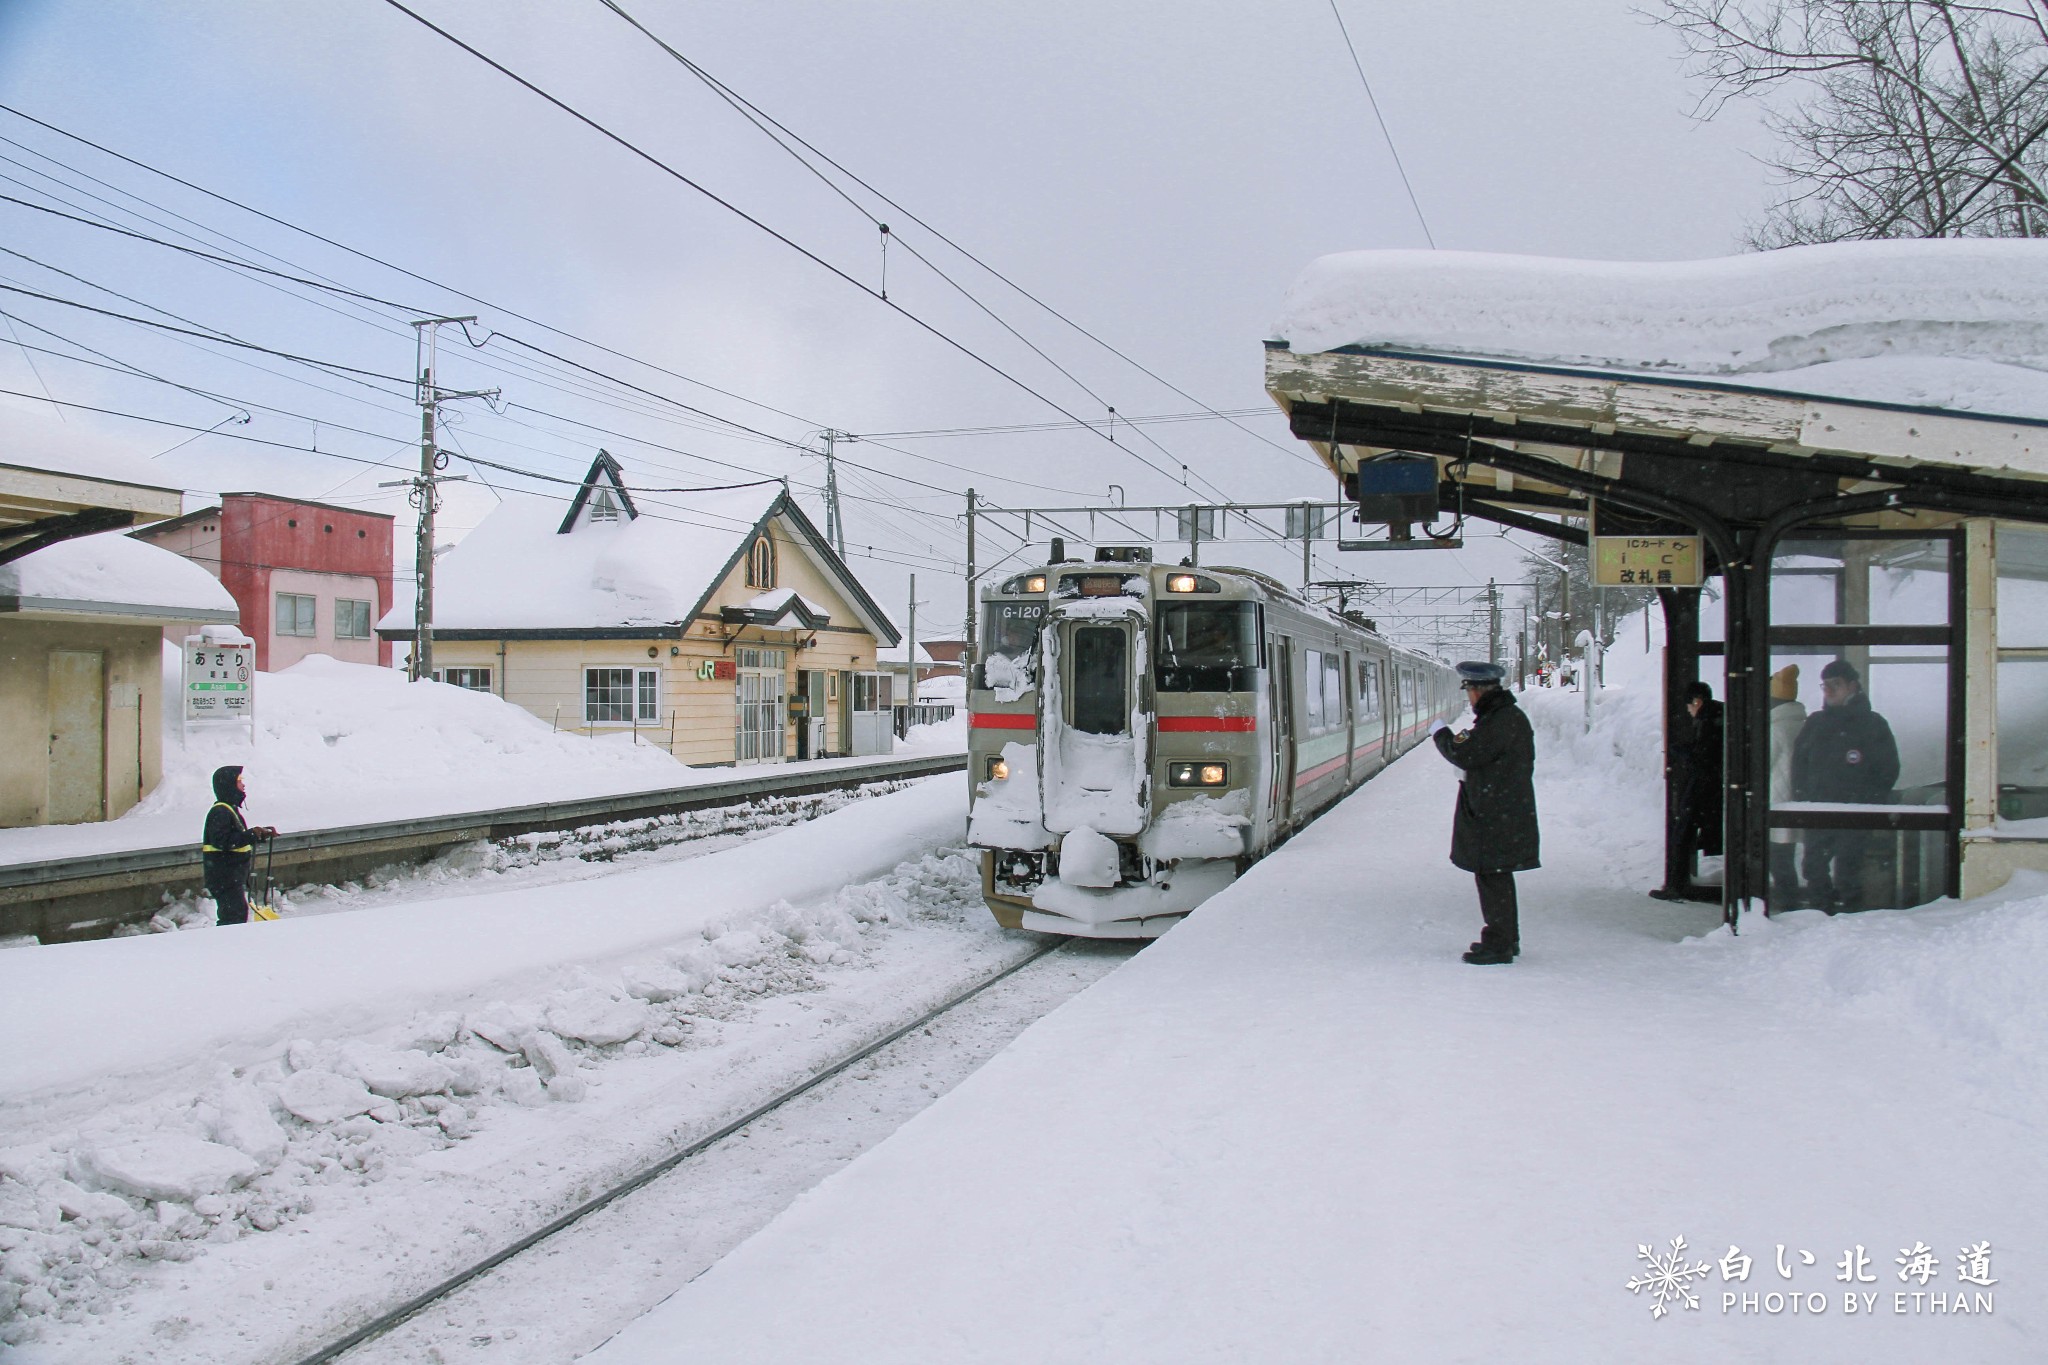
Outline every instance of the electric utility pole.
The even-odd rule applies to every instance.
[[[911,716],[913,724],[918,695],[917,629],[917,609],[920,604],[916,595],[916,578],[914,573],[909,576],[909,588],[907,642],[908,675],[910,692],[907,702],[909,710],[906,714]]]
[[[845,530],[836,475],[835,442],[841,440],[852,442],[860,439],[852,433],[826,429],[822,432],[824,440],[825,480],[824,494],[826,505],[827,524],[826,529],[827,539],[843,560],[846,554]]]
[[[408,487],[408,500],[417,510],[415,628],[409,677],[415,681],[432,676],[432,631],[435,518],[439,503],[438,484],[465,480],[467,476],[443,475],[448,457],[436,447],[437,409],[442,402],[470,398],[496,398],[499,389],[457,392],[440,390],[435,379],[438,329],[441,324],[475,322],[474,315],[464,317],[442,317],[416,321],[416,399],[422,410],[420,473],[412,479],[379,485]]]

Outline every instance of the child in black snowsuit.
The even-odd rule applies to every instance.
[[[216,801],[208,810],[202,840],[202,860],[206,890],[217,906],[217,925],[242,924],[250,918],[247,885],[253,859],[253,843],[273,839],[278,831],[270,827],[248,827],[240,809],[245,795],[242,766],[225,766],[217,769],[211,778]]]

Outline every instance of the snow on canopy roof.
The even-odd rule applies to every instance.
[[[60,604],[76,604],[88,610],[122,615],[120,608],[140,608],[144,614],[178,619],[176,612],[193,612],[192,620],[235,619],[239,611],[231,594],[205,569],[175,553],[133,538],[120,530],[63,540],[0,566],[0,598],[19,598],[24,609],[36,605],[61,610]]]
[[[1832,397],[2048,419],[2048,241],[1944,239],[1840,243],[1697,261],[1611,262],[1445,251],[1362,251],[1325,256],[1311,263],[1290,289],[1273,335],[1301,354],[1360,346],[1740,381],[1740,385]]]
[[[562,503],[526,495],[508,498],[436,565],[434,621],[435,629],[599,629],[677,623],[689,616],[743,549],[752,532],[783,495],[777,486],[666,496],[662,506],[643,508],[638,517],[610,522],[582,521],[561,534]],[[397,605],[379,624],[386,630],[412,627],[410,600]]]

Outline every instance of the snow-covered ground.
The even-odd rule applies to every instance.
[[[940,777],[690,863],[649,866],[576,883],[398,904],[242,928],[27,948],[0,955],[0,1026],[13,1041],[0,1062],[0,1331],[14,1361],[287,1360],[646,1163],[681,1136],[709,1130],[787,1082],[1033,947],[1028,937],[995,930],[979,900],[978,865],[957,850],[963,804],[958,777]]]
[[[1546,865],[1522,881],[1524,955],[1513,967],[1471,967],[1458,958],[1479,927],[1471,881],[1444,861],[1456,774],[1428,748],[1406,757],[1125,967],[1040,1022],[991,1063],[590,1358],[594,1365],[724,1362],[1074,1362],[1759,1360],[2032,1362],[2042,1358],[2048,1059],[2048,885],[2032,880],[1984,901],[1836,918],[1799,912],[1728,935],[1715,908],[1648,900],[1660,866],[1655,691],[1640,687],[1607,692],[1591,735],[1577,694],[1534,692]],[[1698,1298],[1654,1316],[1653,1257],[1669,1258],[1682,1238],[1675,1278]],[[1959,1281],[1984,1243],[1991,1287]]]
[[[246,727],[203,728],[182,737],[174,719],[167,723],[162,782],[133,811],[113,822],[0,830],[0,863],[25,862],[194,843],[211,797],[211,773],[223,764],[245,765],[251,823],[301,830],[656,790],[731,779],[733,769],[686,767],[653,743],[636,743],[630,734],[597,739],[566,732],[493,695],[430,682],[414,684],[394,670],[341,662],[320,654],[275,674],[258,674],[254,744]],[[896,749],[898,756],[965,751],[964,721],[961,728],[922,727]],[[166,646],[166,696],[178,696],[178,656]],[[796,766],[822,769],[858,765],[867,759],[828,759]]]

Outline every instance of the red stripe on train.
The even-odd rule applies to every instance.
[[[1187,732],[1252,732],[1257,728],[1256,716],[1158,716],[1156,722],[1157,730],[1162,733]]]
[[[970,713],[970,728],[1031,730],[1037,728],[1037,717],[1030,713]]]

